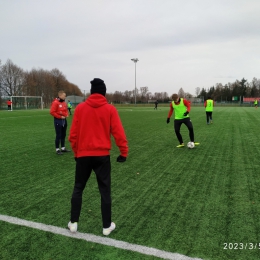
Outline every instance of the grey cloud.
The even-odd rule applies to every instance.
[[[4,62],[9,58],[23,68],[41,67],[45,69],[60,68],[71,82],[78,84],[83,90],[87,78],[92,78],[98,74],[106,78],[110,86],[116,89],[132,87],[133,83],[133,65],[130,59],[137,56],[140,60],[138,67],[138,84],[147,86],[155,91],[161,84],[165,87],[165,91],[173,91],[168,81],[192,93],[196,87],[215,85],[217,79],[227,80],[229,75],[235,77],[257,77],[257,70],[259,54],[260,18],[259,14],[260,6],[260,0],[232,0],[228,1],[220,0],[179,1],[169,0],[160,1],[146,0],[141,1],[133,0],[91,1],[68,1],[36,1],[28,0],[26,1],[7,1],[1,4],[0,15],[1,31],[0,59]]]

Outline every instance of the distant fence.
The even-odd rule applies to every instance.
[[[241,103],[238,101],[233,101],[231,102],[215,102],[215,107],[252,107],[254,106],[253,102],[245,102]],[[154,107],[154,104],[150,103],[137,103],[136,105],[133,103],[123,104],[113,104],[117,107]],[[168,107],[170,106],[170,102],[166,102],[168,103],[160,103],[158,104],[158,108],[163,107]],[[197,103],[193,102],[195,103],[191,103],[191,106],[202,107],[204,107],[204,103]]]

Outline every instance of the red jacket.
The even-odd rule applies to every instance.
[[[51,107],[50,112],[51,115],[56,118],[61,119],[62,115],[64,117],[68,117],[68,112],[67,105],[65,101],[61,102],[60,101],[57,97],[52,103]]]
[[[9,107],[12,103],[13,102],[8,100],[7,103],[7,104]]]
[[[100,94],[92,94],[85,102],[81,103],[76,107],[70,131],[69,140],[74,153],[75,157],[94,156],[104,156],[109,155],[109,151],[111,150],[111,134],[112,134],[119,149],[122,156],[127,157],[128,153],[128,148],[126,136],[120,119],[117,111],[115,107],[109,104],[104,96]]]
[[[186,107],[187,107],[187,111],[190,112],[190,102],[185,99],[183,99],[183,102]],[[168,114],[168,118],[170,118],[172,116],[173,112],[173,110],[174,110],[172,106],[172,101],[170,104],[170,109]],[[176,105],[178,105],[181,103],[179,102],[175,102]]]

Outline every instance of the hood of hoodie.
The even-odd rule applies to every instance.
[[[92,107],[97,108],[102,106],[108,104],[107,99],[105,98],[106,97],[100,94],[98,94],[94,93],[96,94],[91,94],[85,102],[86,102],[86,104]]]

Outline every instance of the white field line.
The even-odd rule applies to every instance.
[[[15,117],[11,117],[5,118],[0,118],[0,120],[13,119],[21,118],[28,117],[36,117],[36,116],[19,116]],[[50,116],[48,115],[36,115],[38,116],[37,117],[41,116]]]
[[[178,260],[203,260],[199,258],[193,258],[182,255],[177,253],[173,253],[161,250],[154,248],[133,244],[126,242],[105,237],[102,237],[90,234],[77,232],[78,233],[72,233],[67,229],[35,222],[29,221],[14,217],[4,215],[0,215],[0,220],[17,225],[24,226],[52,233],[83,240],[90,242],[104,245],[111,246],[122,249],[142,253],[140,254],[156,256],[163,259]]]
[[[149,112],[147,111],[151,112],[154,112],[155,114],[155,110],[153,108],[149,109],[145,108],[147,109],[129,109],[119,108],[116,110],[123,112],[123,111],[128,112],[129,111],[140,112],[144,112],[142,111]],[[163,110],[165,110],[165,111],[170,109],[167,109],[169,108]],[[162,109],[157,109],[160,110]]]

